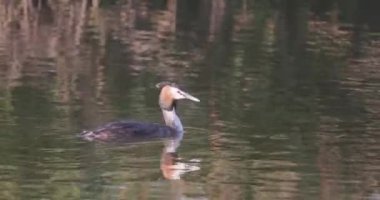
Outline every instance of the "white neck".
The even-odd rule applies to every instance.
[[[165,122],[166,125],[169,126],[173,128],[177,131],[182,133],[183,131],[183,127],[181,122],[179,118],[176,114],[174,107],[171,111],[163,110],[162,111]]]

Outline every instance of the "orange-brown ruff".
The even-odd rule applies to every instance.
[[[183,99],[188,99],[199,103],[199,99],[179,89],[174,83],[166,82],[161,82],[155,86],[160,89],[159,104],[162,111],[165,122],[166,125],[152,123],[129,121],[118,121],[109,123],[89,131],[83,131],[81,135],[85,140],[91,141],[96,140],[103,141],[130,142],[149,139],[170,138],[177,138],[183,136],[183,129],[182,124],[175,110],[177,101]]]
[[[173,94],[172,96],[170,89],[171,91],[171,86],[167,85],[166,85],[164,86],[163,86],[160,93],[159,102],[160,107],[164,109],[169,109],[171,110],[173,106],[174,100]]]

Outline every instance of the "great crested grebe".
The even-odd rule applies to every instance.
[[[177,100],[188,99],[197,102],[201,101],[199,99],[179,89],[176,84],[168,82],[162,82],[155,85],[160,89],[159,100],[159,105],[162,111],[163,117],[166,125],[151,123],[128,121],[118,121],[109,123],[90,131],[83,131],[81,135],[85,140],[94,141],[92,140],[107,141],[130,141],[150,139],[169,138],[177,137],[182,138],[183,132],[183,127],[179,117],[176,115],[176,108]]]

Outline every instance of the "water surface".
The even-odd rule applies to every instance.
[[[0,129],[0,199],[328,199],[380,199],[380,134],[380,122],[379,24],[375,1],[348,1],[344,5],[338,1],[305,3],[300,1],[230,1],[225,0],[201,1],[97,1],[60,1],[0,2]],[[163,123],[157,102],[158,92],[154,85],[161,80],[174,81],[200,99],[200,103],[180,102],[178,112],[185,127],[186,133],[177,150],[178,158],[163,152],[165,142],[157,141],[123,144],[111,144],[82,141],[76,134],[113,120],[130,119]]]

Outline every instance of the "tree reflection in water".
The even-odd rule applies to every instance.
[[[312,1],[292,0],[271,1],[227,0],[79,0],[75,1],[59,0],[2,0],[0,4],[0,101],[1,150],[0,196],[9,199],[78,199],[84,195],[88,199],[107,198],[119,188],[116,199],[135,199],[160,198],[167,190],[167,183],[171,184],[174,197],[193,192],[204,199],[309,199],[313,197],[321,199],[355,199],[378,198],[379,179],[378,138],[380,105],[379,100],[379,69],[379,0],[316,0]],[[146,153],[142,147],[110,155],[104,152],[116,150],[91,148],[70,137],[72,133],[116,119],[132,117],[149,121],[159,121],[154,83],[163,79],[179,82],[194,88],[207,102],[182,111],[188,126],[200,127],[205,134],[192,133],[185,136],[179,153],[186,156],[182,159],[176,156],[180,141],[167,141],[163,149],[150,146]],[[172,181],[161,180],[162,175],[167,179],[177,179]],[[198,181],[204,177],[208,181]]]

